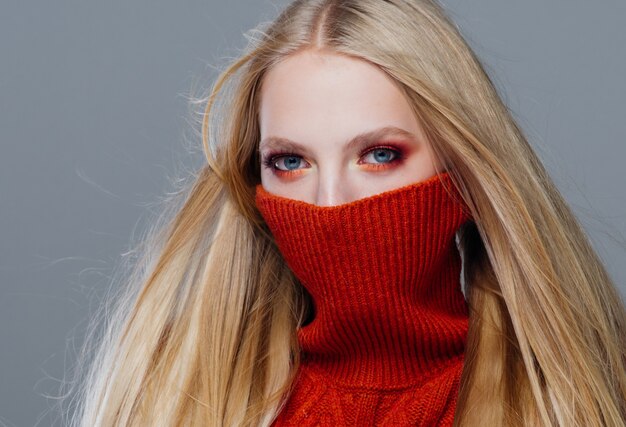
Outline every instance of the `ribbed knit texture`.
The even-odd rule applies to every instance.
[[[259,184],[256,188],[257,207],[268,225],[287,264],[312,296],[315,309],[314,320],[296,330],[303,356],[294,388],[273,426],[452,426],[463,362],[468,323],[468,311],[460,283],[461,260],[453,237],[460,225],[471,218],[459,195],[455,193],[448,172],[443,172],[428,179],[341,205],[319,206],[269,193]]]

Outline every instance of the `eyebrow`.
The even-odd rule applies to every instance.
[[[407,138],[413,141],[417,141],[417,137],[412,133],[404,129],[394,126],[386,126],[374,130],[361,133],[351,139],[344,148],[345,151],[349,151],[355,148],[364,146],[379,139],[393,135],[396,136]],[[265,148],[279,149],[288,151],[291,150],[300,151],[308,155],[312,154],[307,147],[287,138],[273,136],[269,136],[260,141],[258,152]]]

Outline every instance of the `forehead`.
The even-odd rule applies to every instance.
[[[277,64],[265,75],[261,92],[259,123],[262,141],[272,137],[281,137],[304,142],[309,142],[312,138],[337,141],[350,139],[361,132],[386,127],[395,127],[417,134],[421,132],[409,103],[393,79],[375,65],[363,60],[338,54],[304,51],[289,57]]]

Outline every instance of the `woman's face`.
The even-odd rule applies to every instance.
[[[271,193],[321,206],[339,205],[429,178],[436,173],[435,159],[426,142],[426,138],[409,105],[402,93],[385,73],[368,62],[330,53],[304,51],[289,57],[274,67],[265,77],[262,89],[259,121],[261,137],[259,148],[262,163],[261,182],[265,189]]]

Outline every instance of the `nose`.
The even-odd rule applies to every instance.
[[[350,186],[343,180],[336,175],[320,179],[318,183],[315,204],[319,206],[333,206],[343,204],[351,201],[351,198],[356,196],[350,191]]]
[[[342,204],[343,202],[338,201],[338,198],[333,194],[335,193],[331,193],[324,191],[323,191],[319,193],[318,194],[317,200],[315,204],[318,206],[332,206]]]

